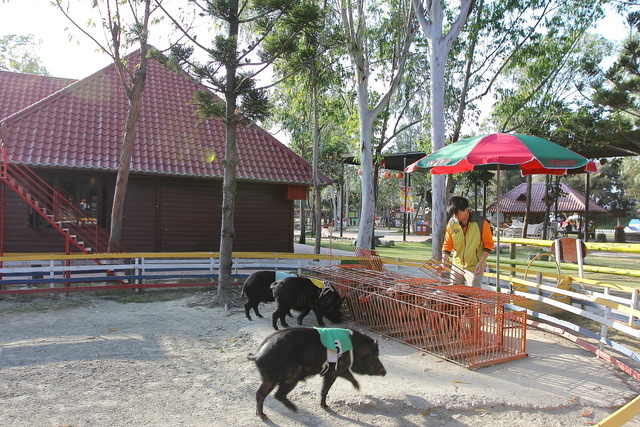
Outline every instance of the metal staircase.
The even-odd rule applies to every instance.
[[[73,246],[85,254],[114,253],[127,252],[122,246],[114,242],[109,243],[109,234],[98,225],[95,218],[88,218],[84,212],[70,201],[71,197],[54,189],[19,160],[2,144],[0,148],[2,152],[2,164],[0,170],[0,180],[9,187],[21,198],[40,216],[66,239],[68,252]]]

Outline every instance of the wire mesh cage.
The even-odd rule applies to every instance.
[[[412,277],[386,271],[377,271],[359,267],[316,267],[303,271],[304,275],[331,283],[345,300],[347,315],[355,322],[371,330],[413,346],[431,354],[472,369],[526,357],[526,312],[506,309],[505,304],[514,303],[519,297],[461,285],[450,285],[451,274],[458,274],[457,267],[447,266],[444,270],[437,268],[434,261],[423,267],[424,277]]]

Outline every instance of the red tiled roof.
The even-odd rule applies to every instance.
[[[526,209],[527,184],[523,183],[506,193],[498,199],[500,204],[499,208],[501,213],[524,213]],[[561,190],[564,194],[559,197],[558,202],[558,212],[585,212],[585,196],[561,182]],[[531,212],[537,213],[546,211],[545,199],[546,189],[546,184],[542,183],[532,183],[531,194]],[[607,212],[606,210],[592,201],[589,201],[589,212]],[[495,213],[497,205],[495,201],[487,207],[487,212]],[[551,206],[551,211],[555,211],[555,204]]]
[[[102,70],[5,119],[7,148],[27,165],[117,171],[128,103],[114,66],[110,65]],[[185,76],[171,72],[154,59],[149,59],[143,101],[132,159],[131,172],[168,175],[223,178],[224,169],[225,127],[223,122],[217,119],[202,121],[196,116],[192,98],[193,92],[203,89]],[[308,184],[312,182],[312,169],[310,164],[257,125],[239,125],[237,136],[237,161],[236,178],[246,180],[295,184]],[[330,183],[329,179],[322,175],[322,183]],[[215,159],[211,162],[211,153],[215,153]]]
[[[0,70],[0,119],[4,118],[37,102],[59,90],[75,82],[74,79],[59,78],[44,76],[11,72]]]

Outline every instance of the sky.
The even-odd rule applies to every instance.
[[[50,0],[0,0],[0,36],[8,34],[16,34],[23,35],[32,34],[43,42],[35,53],[41,60],[43,65],[52,76],[81,79],[96,72],[110,64],[110,59],[106,54],[98,52],[96,44],[86,36],[73,27],[60,11],[50,5]],[[619,40],[627,34],[624,28],[624,18],[611,14],[599,27],[598,31],[613,40]],[[150,43],[156,47],[161,49],[169,46],[169,34],[161,31],[152,30]],[[82,6],[80,2],[74,2],[72,11],[80,17],[78,22],[87,22],[87,18],[91,15],[91,9],[87,6]],[[73,41],[69,40],[69,34],[73,35]],[[173,3],[181,0],[168,0]],[[85,5],[90,0],[84,0]]]
[[[75,28],[59,10],[50,5],[50,0],[0,0],[0,36],[10,34],[26,35],[32,34],[42,42],[35,54],[41,59],[41,63],[52,76],[59,77],[80,79],[90,75],[109,65],[111,60],[106,54],[97,51],[98,47],[95,42]],[[86,23],[89,17],[94,16],[90,7],[81,4],[88,4],[88,0],[81,2],[74,2],[72,11],[78,17],[78,22]],[[158,48],[164,48],[169,45],[168,38],[151,38],[150,43]],[[98,38],[102,43],[105,38]],[[94,32],[94,35],[102,35]]]

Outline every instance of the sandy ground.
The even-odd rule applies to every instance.
[[[165,302],[124,304],[95,297],[75,297],[85,303],[75,308],[14,313],[15,307],[27,304],[8,300],[0,301],[0,418],[2,425],[19,426],[304,426],[591,426],[640,393],[639,383],[566,340],[534,329],[528,332],[528,358],[472,371],[392,340],[369,333],[380,340],[381,359],[388,372],[386,377],[357,376],[362,387],[358,392],[346,381],[339,378],[328,395],[329,412],[319,406],[320,377],[300,383],[289,396],[299,409],[293,413],[270,395],[264,403],[269,420],[261,421],[255,414],[255,392],[261,382],[255,365],[246,358],[272,330],[268,318],[274,307],[260,306],[267,317],[248,322],[239,306],[229,314],[219,307],[192,306],[202,295]],[[640,427],[640,416],[627,425]],[[313,327],[315,320],[308,316],[304,323]],[[61,303],[58,299],[49,302],[50,309]]]

